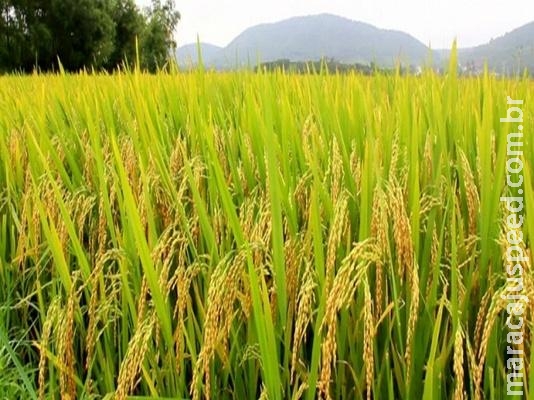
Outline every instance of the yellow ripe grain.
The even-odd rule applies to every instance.
[[[326,267],[326,278],[325,289],[329,291],[332,282],[335,270],[335,265],[338,248],[341,242],[343,233],[348,223],[348,203],[346,195],[341,195],[335,207],[333,221],[331,226],[327,244]]]
[[[46,376],[46,368],[47,354],[49,343],[54,326],[60,315],[60,303],[59,298],[55,298],[50,304],[43,326],[39,346],[39,352],[40,356],[39,361],[38,384],[38,394],[39,400],[45,400]]]
[[[306,264],[299,288],[297,303],[297,314],[293,336],[291,364],[291,378],[294,382],[297,365],[300,345],[303,341],[306,330],[312,319],[312,315],[315,301],[315,290],[317,285],[311,264],[308,260]]]
[[[156,319],[155,313],[150,309],[146,314],[145,318],[139,323],[135,332],[128,345],[127,351],[121,364],[117,381],[117,388],[115,394],[115,400],[125,400],[135,387],[142,363],[146,355]]]
[[[463,331],[461,327],[459,327],[455,335],[454,350],[453,364],[453,368],[455,376],[455,381],[454,400],[463,400],[467,398],[464,388],[464,350],[463,343],[464,335]]]
[[[367,400],[371,400],[373,388],[374,364],[374,355],[373,344],[375,336],[375,319],[373,316],[373,304],[368,282],[365,278],[363,281],[364,293],[364,346],[363,359],[365,370],[366,396]]]

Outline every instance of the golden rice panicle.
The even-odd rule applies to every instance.
[[[292,320],[297,310],[297,300],[299,287],[299,278],[301,274],[301,266],[308,256],[308,250],[307,249],[309,240],[303,240],[301,236],[287,240],[284,246],[284,252],[286,255],[286,283],[288,307],[288,319]]]
[[[439,250],[440,245],[437,230],[438,229],[434,226],[432,234],[432,240],[430,248],[430,265],[435,267],[436,269],[438,265],[439,261],[440,254],[439,256],[440,248]],[[426,289],[425,298],[428,298],[432,289],[433,281],[433,274],[429,274],[426,285]]]
[[[389,228],[387,196],[381,187],[377,185],[374,190],[373,199],[373,207],[371,219],[371,235],[375,240],[378,247],[379,247],[384,258],[389,254],[389,241],[388,236]]]
[[[476,355],[476,351],[474,350],[468,337],[465,337],[465,346],[467,362],[468,368],[466,372],[470,382],[472,385],[476,381],[478,373],[478,364]],[[472,390],[471,391],[472,393],[476,393]],[[480,392],[479,395],[479,400],[480,398]]]
[[[258,400],[269,400],[268,392],[266,386],[263,384],[262,384],[260,396],[259,396]]]
[[[256,233],[255,228],[256,223],[255,219],[256,215],[255,208],[256,202],[246,198],[241,205],[239,211],[240,223],[243,230],[243,234],[253,242],[259,238],[256,237],[251,236]]]
[[[453,364],[453,368],[455,377],[455,381],[454,400],[464,400],[468,397],[464,389],[464,351],[463,342],[464,336],[463,329],[459,326],[455,335],[454,351]]]
[[[130,136],[122,135],[119,140],[119,148],[121,152],[121,158],[125,168],[127,175],[129,184],[133,191],[134,196],[137,202],[140,200],[138,195],[142,194],[137,190],[140,186],[139,168],[138,165],[139,160],[138,160],[134,146],[133,141]]]
[[[427,224],[430,211],[435,208],[442,205],[441,200],[439,197],[430,194],[426,193],[421,196],[419,204],[420,209],[419,213],[421,218],[421,227],[423,228]]]
[[[204,398],[209,399],[211,391],[210,364],[219,345],[225,351],[230,330],[234,315],[234,304],[238,297],[240,283],[241,271],[246,259],[246,251],[241,251],[235,258],[229,257],[220,261],[212,275],[208,290],[207,308],[204,323],[204,339],[193,373],[191,388],[192,399],[199,399],[201,394],[199,385],[201,376],[204,381]],[[227,354],[221,353],[222,358]]]
[[[160,266],[158,285],[165,296],[165,299],[168,299],[172,284],[172,277],[169,276],[174,259],[180,269],[184,264],[186,240],[180,231],[173,226],[171,224],[163,234],[157,244],[152,253],[152,258],[155,264]]]
[[[481,343],[482,339],[482,335],[484,327],[484,323],[486,319],[486,311],[491,300],[493,295],[493,292],[490,286],[490,290],[486,291],[480,302],[479,311],[478,311],[475,325],[474,338],[475,350],[478,354],[479,347]]]
[[[398,167],[398,173],[397,171],[399,185],[402,189],[404,196],[407,197],[408,193],[408,185],[409,167],[408,163],[409,159],[408,154],[408,148],[405,146],[401,146],[401,152],[400,161]]]
[[[333,140],[331,153],[332,153],[330,160],[331,190],[331,195],[332,203],[336,204],[341,194],[342,187],[344,175],[343,166],[343,161],[338,141],[335,137]]]
[[[225,239],[226,232],[227,228],[226,226],[227,222],[224,212],[221,208],[218,208],[214,211],[212,219],[213,229],[216,239],[218,243],[222,243]]]
[[[296,308],[297,312],[293,337],[291,365],[291,380],[294,381],[295,373],[297,365],[300,346],[303,341],[306,330],[311,321],[313,313],[315,300],[315,290],[317,286],[315,279],[314,272],[312,268],[311,261],[307,260],[299,289]]]
[[[406,146],[401,145],[400,138],[400,134],[397,132],[395,132],[393,139],[391,151],[391,156],[388,174],[388,179],[390,182],[394,182],[398,184],[403,191],[407,188],[408,168],[408,160],[409,160]]]
[[[38,234],[39,221],[34,209],[32,198],[33,198],[33,187],[31,184],[31,179],[29,170],[27,170],[25,177],[24,190],[21,201],[22,205],[19,218],[20,218],[20,233],[17,243],[14,261],[19,267],[23,266],[26,259],[31,255],[30,248],[30,242],[32,237],[39,241]],[[36,230],[34,231],[32,236],[32,229]]]
[[[71,149],[65,149],[66,143],[62,142],[61,138],[58,136],[53,136],[51,139],[51,144],[52,146],[49,151],[47,155],[49,163],[49,165],[54,165],[54,161],[53,157],[55,156],[61,163],[65,163],[65,156],[67,151],[71,153]]]
[[[401,277],[401,282],[404,277],[406,272],[408,273],[408,279],[412,280],[412,268],[414,265],[414,251],[412,239],[412,234],[410,222],[405,205],[405,201],[401,187],[395,179],[387,186],[390,219],[393,221],[393,235],[397,257],[397,263],[400,268],[399,273]]]
[[[76,362],[74,354],[74,320],[75,306],[77,302],[78,294],[75,289],[76,280],[73,280],[73,286],[68,296],[66,307],[62,315],[60,324],[57,332],[58,338],[58,355],[61,365],[59,376],[61,396],[62,399],[66,400],[75,399],[77,393],[75,379],[75,364]]]
[[[230,171],[230,167],[228,163],[227,151],[226,146],[227,148],[226,134],[222,132],[217,128],[215,128],[213,136],[216,153],[218,156],[218,160],[223,170],[224,176],[229,177],[231,176]]]
[[[363,281],[364,293],[364,344],[363,359],[365,370],[366,394],[367,400],[371,400],[373,387],[374,365],[374,355],[373,344],[375,336],[375,318],[373,317],[372,300],[368,282],[366,277]]]
[[[73,221],[78,229],[77,233],[79,238],[83,237],[85,231],[92,231],[91,221],[92,213],[96,204],[96,196],[85,193],[82,189],[72,195],[71,202],[68,206],[72,211],[71,217]]]
[[[330,230],[327,246],[326,271],[326,275],[325,290],[329,291],[334,275],[337,251],[342,239],[342,236],[348,224],[348,203],[346,195],[343,194],[335,205],[333,221]]]
[[[180,181],[180,177],[183,168],[185,164],[184,160],[185,158],[185,145],[181,138],[177,137],[170,156],[169,163],[169,168],[172,178],[177,181]]]
[[[371,222],[371,235],[375,240],[382,256],[376,263],[375,276],[375,295],[376,317],[379,318],[382,313],[382,305],[384,298],[385,289],[384,287],[385,283],[383,277],[383,268],[385,263],[389,262],[390,254],[388,234],[389,234],[388,207],[385,192],[377,185],[374,190],[373,201],[374,206],[372,211]]]
[[[493,327],[500,312],[505,308],[506,304],[505,305],[506,300],[502,296],[504,292],[502,288],[501,290],[497,291],[493,297],[487,315],[485,322],[480,344],[478,346],[478,363],[474,378],[475,399],[481,399],[481,386],[485,361],[487,348]]]
[[[173,203],[172,194],[171,196],[166,188],[160,173],[157,170],[157,166],[151,157],[150,167],[148,173],[148,191],[153,201],[155,214],[161,218],[163,226],[169,226],[172,224],[174,217],[174,212],[176,207]]]
[[[51,303],[47,312],[43,326],[39,346],[39,361],[38,384],[38,396],[39,400],[45,400],[46,378],[46,371],[47,353],[50,339],[54,326],[60,315],[60,303],[59,298],[56,297]]]
[[[464,189],[466,193],[466,197],[468,214],[468,231],[470,235],[477,235],[477,223],[480,201],[478,191],[473,173],[466,155],[461,149],[459,155],[464,178]]]
[[[117,388],[115,394],[115,400],[125,400],[135,387],[139,373],[150,343],[156,318],[155,313],[150,309],[146,314],[145,318],[139,323],[133,336],[130,340],[126,353],[120,367],[117,383]]]
[[[173,336],[175,344],[176,363],[177,371],[180,372],[183,358],[184,358],[184,337],[183,332],[186,309],[190,298],[189,292],[194,279],[200,272],[201,268],[199,263],[194,264],[189,266],[181,265],[177,268],[172,279],[176,289],[177,299],[174,312],[174,318],[176,321],[176,328]]]
[[[26,145],[27,141],[22,130],[14,129],[9,132],[7,140],[8,155],[7,153],[6,157],[11,161],[8,165],[16,165],[15,162],[22,167],[26,167],[28,163],[28,150]]]
[[[419,312],[419,298],[420,294],[419,279],[419,268],[417,262],[415,260],[414,265],[410,273],[411,277],[410,284],[411,284],[409,316],[407,327],[407,333],[405,357],[407,368],[406,381],[410,383],[412,370],[412,359],[414,343],[414,334]]]
[[[362,171],[362,161],[358,154],[355,142],[353,142],[351,147],[352,149],[350,156],[350,169],[351,177],[353,177],[356,186],[357,194],[361,191]]]
[[[367,240],[363,242],[355,244],[351,251],[342,262],[341,267],[336,275],[331,289],[327,297],[326,308],[321,325],[321,332],[326,331],[326,336],[321,347],[321,368],[318,382],[318,386],[321,396],[329,400],[331,399],[329,388],[332,376],[332,365],[335,365],[337,354],[337,344],[336,340],[337,324],[337,313],[344,307],[348,305],[353,297],[355,291],[367,271],[369,265],[379,259],[380,255],[378,250],[371,240]]]
[[[292,398],[292,400],[298,400],[302,399],[309,387],[308,383],[304,382],[302,382],[299,387],[296,393],[295,394]]]
[[[121,282],[112,273],[105,274],[104,269],[106,263],[113,261],[120,261],[123,255],[120,251],[113,249],[99,255],[97,261],[96,265],[83,288],[90,290],[89,306],[87,310],[88,322],[85,343],[86,356],[85,369],[89,370],[94,357],[96,344],[98,337],[97,327],[98,323],[109,317],[109,311],[113,308],[116,297],[120,287],[116,282]],[[100,286],[100,279],[105,283]]]
[[[149,290],[147,277],[143,276],[141,284],[137,306],[137,321],[141,321],[145,318],[145,314],[148,308],[148,300]]]
[[[96,337],[96,329],[98,321],[97,315],[97,311],[99,300],[99,289],[98,284],[106,259],[105,255],[101,255],[97,262],[97,263],[89,278],[88,282],[90,290],[90,297],[88,310],[87,314],[89,319],[86,338],[86,358],[85,369],[88,370],[93,360]]]
[[[296,206],[303,221],[307,221],[309,219],[310,205],[310,189],[309,185],[311,180],[311,172],[308,170],[300,177],[294,191],[293,196],[295,200]]]
[[[258,243],[269,248],[270,246],[272,235],[272,217],[271,213],[270,204],[265,197],[260,203],[261,207],[259,208],[258,213],[259,219],[255,225],[255,229],[252,236],[258,238],[257,243]],[[284,232],[287,232],[287,218],[284,217]]]
[[[393,139],[391,151],[390,166],[388,174],[389,180],[393,179],[398,178],[399,165],[400,153],[401,152],[400,147],[400,135],[396,131]]]
[[[92,244],[93,254],[97,254],[96,258],[97,257],[104,253],[107,246],[108,235],[107,224],[107,219],[104,207],[104,196],[100,196],[98,207],[98,213],[97,234],[93,236],[97,242]]]
[[[82,134],[81,141],[83,150],[84,158],[82,173],[85,183],[88,188],[91,192],[96,192],[96,184],[95,179],[97,175],[95,168],[95,162],[94,151],[90,139],[88,132],[84,131]]]

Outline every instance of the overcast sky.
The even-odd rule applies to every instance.
[[[196,41],[197,33],[201,41],[224,46],[245,29],[256,24],[267,22],[273,22],[295,16],[323,13],[330,13],[369,23],[381,28],[395,29],[407,32],[426,44],[431,44],[433,49],[449,47],[456,36],[460,47],[471,46],[484,43],[511,30],[534,20],[534,0],[516,0],[512,1],[492,0],[370,0],[267,0],[261,1],[239,0],[175,0],[175,4],[182,16],[176,35],[178,46]],[[148,5],[151,0],[136,0],[141,5]]]

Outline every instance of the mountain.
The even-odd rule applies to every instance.
[[[262,24],[247,29],[223,48],[201,42],[201,48],[204,64],[209,67],[223,69],[282,60],[297,62],[315,61],[324,58],[329,58],[341,63],[350,64],[369,64],[374,62],[380,67],[391,68],[399,60],[405,65],[423,65],[431,54],[435,66],[446,66],[450,50],[437,50],[433,51],[409,34],[400,31],[380,29],[372,25],[329,14],[296,17],[274,23]],[[534,21],[480,46],[459,49],[458,57],[461,70],[467,73],[480,73],[486,60],[491,70],[505,74],[516,73],[527,67],[534,75]],[[197,64],[197,44],[190,44],[177,49],[177,57],[181,65]]]
[[[190,65],[194,65],[198,63],[198,47],[197,43],[193,43],[181,47],[176,50],[176,58],[179,64],[187,66]],[[206,65],[211,65],[213,61],[217,55],[222,49],[221,47],[206,43],[200,43],[200,48],[203,61]]]
[[[328,14],[310,16],[297,17],[274,23],[259,25],[246,30],[232,41],[218,57],[222,57],[221,62],[231,64],[237,60],[241,63],[260,61],[271,61],[279,59],[289,59],[293,61],[301,61],[316,60],[322,58],[333,58],[338,61],[346,63],[366,63],[375,62],[383,66],[393,66],[398,58],[407,62],[417,64],[423,61],[428,54],[428,50],[426,46],[408,34],[399,31],[383,30],[371,25]]]
[[[380,29],[372,25],[329,14],[296,17],[278,22],[258,25],[247,29],[234,39],[229,45],[213,54],[203,54],[205,65],[226,68],[250,64],[255,66],[258,61],[265,62],[286,59],[294,61],[311,61],[323,58],[331,58],[344,63],[368,63],[375,62],[381,66],[392,67],[398,59],[407,64],[421,64],[428,56],[429,50],[426,46],[410,35],[399,31]],[[186,52],[191,45],[179,49],[180,53]]]
[[[460,49],[458,54],[460,64],[465,68],[471,68],[480,72],[486,60],[490,69],[502,74],[519,73],[526,68],[534,74],[534,22],[531,22],[489,42],[489,43],[475,47]]]

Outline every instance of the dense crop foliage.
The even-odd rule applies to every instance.
[[[3,398],[114,398],[309,399],[429,399],[502,398],[506,385],[505,305],[500,296],[506,282],[502,195],[506,195],[506,126],[498,121],[507,114],[506,95],[525,100],[525,110],[532,104],[533,84],[528,79],[502,80],[488,75],[466,79],[425,73],[421,76],[297,75],[243,72],[223,74],[198,71],[191,74],[0,77],[0,393]],[[526,112],[524,146],[526,221],[523,230],[527,249],[534,235],[532,158],[534,154],[534,120]],[[534,275],[526,262],[524,292],[534,305]],[[531,322],[524,325],[526,364],[530,364]],[[534,375],[526,365],[525,394],[534,392]]]

